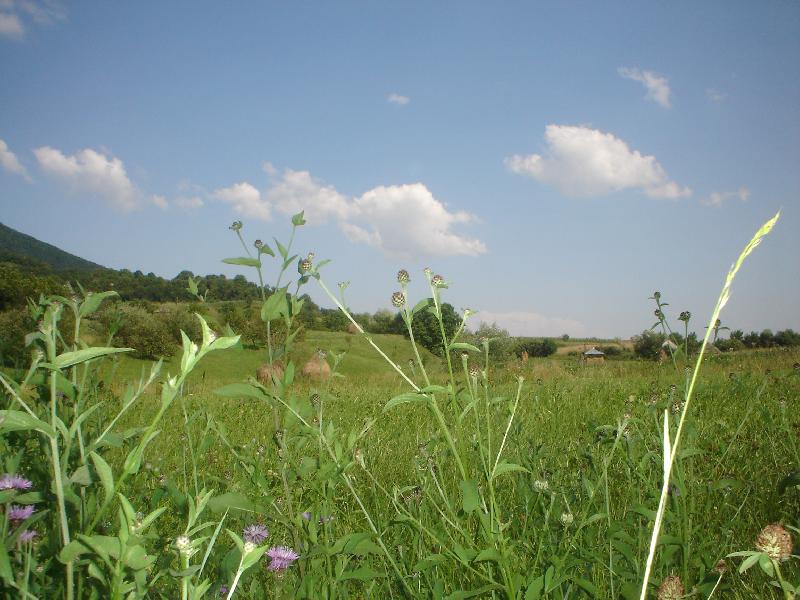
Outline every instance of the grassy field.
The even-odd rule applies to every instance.
[[[661,481],[660,415],[679,403],[686,381],[683,366],[626,360],[588,366],[561,356],[493,367],[488,373],[486,431],[501,439],[520,376],[524,378],[516,419],[507,432],[503,459],[526,470],[500,480],[496,490],[512,547],[509,551],[526,583],[550,573],[541,597],[635,598]],[[708,357],[689,419],[653,581],[657,582],[674,572],[706,598],[717,579],[712,567],[730,552],[751,549],[761,527],[776,520],[798,526],[800,495],[796,486],[779,493],[780,480],[799,468],[800,428],[800,353],[762,351]],[[209,355],[192,373],[179,403],[173,404],[160,425],[161,433],[148,448],[144,472],[136,479],[137,497],[150,499],[151,509],[180,496],[177,490],[208,488],[249,499],[235,519],[268,523],[274,543],[297,544],[298,515],[307,511],[327,518],[313,533],[334,541],[354,532],[367,532],[364,513],[344,487],[319,478],[322,462],[314,442],[291,415],[285,414],[286,455],[276,444],[270,407],[259,399],[216,396],[213,390],[253,376],[265,352],[234,348]],[[341,352],[340,376],[327,380],[297,378],[290,401],[301,414],[331,424],[344,438],[357,436],[358,461],[349,471],[360,498],[419,596],[443,597],[461,590],[480,589],[480,577],[441,557],[444,550],[432,539],[421,539],[397,516],[407,512],[443,537],[449,504],[458,505],[459,478],[432,415],[422,404],[404,404],[384,413],[387,400],[408,390],[407,384],[388,368],[361,337],[344,334],[307,332],[295,355],[299,366],[319,348],[327,350],[330,363]],[[343,577],[338,583],[338,597],[388,597],[402,592],[384,578],[389,566],[376,552],[350,555],[348,569],[360,568],[383,575]],[[749,571],[741,577],[730,567],[716,593],[727,598],[778,598],[762,574]],[[291,597],[300,587],[301,570],[278,579],[259,569],[249,572],[240,591],[253,597],[272,589],[275,597]],[[151,366],[147,362],[120,356],[103,374],[114,396]],[[478,464],[472,418],[458,419],[464,406],[443,406],[459,449]],[[124,428],[136,428],[147,422],[158,406],[158,389],[151,391],[124,420]],[[373,338],[403,367],[413,355],[405,339],[387,335]],[[161,534],[171,539],[181,530],[178,514],[162,517]],[[446,369],[436,357],[424,355],[433,381],[444,382]],[[579,573],[583,584],[553,583],[561,573]],[[281,474],[290,474],[291,508],[282,492]],[[173,373],[179,369],[174,361],[163,368]]]

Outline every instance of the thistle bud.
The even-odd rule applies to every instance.
[[[405,295],[402,292],[398,291],[392,294],[391,301],[393,306],[397,308],[401,308],[405,305],[406,301]]]
[[[660,309],[656,309],[654,312],[654,314],[659,320],[663,319],[663,313]]]
[[[402,284],[407,284],[410,280],[409,272],[404,269],[401,269],[397,274],[397,281]]]
[[[243,226],[242,222],[238,220],[233,222],[229,228],[233,231],[237,232],[241,230]]]
[[[657,596],[658,600],[680,600],[684,595],[684,587],[680,578],[676,575],[670,575],[662,582],[658,590]]]
[[[725,560],[724,559],[720,559],[716,564],[713,570],[721,576],[727,571],[727,565]]]
[[[263,242],[259,239],[256,239],[254,243],[255,248],[260,250],[263,246]]]
[[[444,285],[445,283],[443,276],[437,274],[432,277],[431,282],[434,287],[440,287]]]
[[[691,319],[691,315],[690,311],[682,311],[679,316],[679,320],[682,321],[687,322]]]
[[[313,266],[312,261],[307,258],[302,260],[298,264],[298,272],[302,275],[306,274],[311,270]]]
[[[432,270],[430,267],[426,267],[424,270],[424,274],[428,277],[430,277],[432,274]]]
[[[755,545],[758,550],[765,553],[772,559],[781,562],[788,560],[792,553],[793,547],[793,542],[790,533],[779,523],[774,523],[764,527],[757,537]]]

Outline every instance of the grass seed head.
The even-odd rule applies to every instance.
[[[757,537],[755,546],[760,551],[765,553],[772,559],[780,562],[788,560],[792,553],[793,543],[790,533],[779,523],[775,523],[765,526]]]
[[[670,575],[662,582],[658,590],[657,596],[658,600],[680,600],[684,595],[684,587],[680,578],[676,575]]]

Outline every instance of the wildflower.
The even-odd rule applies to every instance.
[[[222,584],[219,589],[218,594],[220,597],[225,596],[227,596],[229,592],[229,586]]]
[[[239,220],[233,222],[229,228],[233,231],[237,232],[241,230],[243,226],[242,222]]]
[[[430,267],[426,267],[424,270],[424,272],[427,277],[430,277],[432,273],[432,269]]]
[[[7,516],[10,521],[22,521],[31,517],[35,510],[34,505],[19,506],[15,505],[11,505],[8,511]]]
[[[401,269],[397,274],[397,281],[402,284],[406,284],[410,282],[410,277],[409,273],[405,269]]]
[[[268,569],[272,571],[282,571],[291,566],[293,562],[299,558],[299,555],[290,548],[283,546],[279,546],[268,549],[267,554],[271,560]]]
[[[397,308],[401,308],[405,305],[406,301],[405,295],[401,292],[397,291],[392,294],[391,301],[393,306]]]
[[[471,377],[475,379],[479,376],[480,372],[479,368],[474,365],[470,367],[469,373]]]
[[[268,529],[265,525],[256,523],[258,524],[252,524],[246,527],[243,532],[243,537],[246,542],[252,542],[256,544],[260,544],[268,537],[269,533]]]
[[[308,258],[301,260],[298,264],[298,271],[302,276],[312,270],[313,265],[312,260]]]
[[[445,281],[443,277],[443,276],[437,274],[432,277],[431,282],[434,287],[441,287],[445,285]]]
[[[688,322],[691,318],[691,312],[689,311],[682,311],[677,319],[681,321]]]
[[[658,590],[657,596],[658,600],[680,600],[684,595],[684,587],[680,578],[676,575],[670,575],[662,582]]]
[[[538,492],[545,492],[549,490],[549,483],[545,480],[535,480],[533,484],[533,488]]]
[[[654,309],[654,315],[660,320],[662,320],[664,317],[663,313],[660,309],[656,309],[655,311]]]
[[[254,542],[250,541],[246,541],[243,546],[243,555],[247,555],[253,552],[257,547],[257,546]]]
[[[725,560],[724,559],[720,559],[716,564],[714,568],[714,571],[718,573],[720,576],[724,574],[727,570],[727,564]]]
[[[569,527],[574,521],[574,514],[567,512],[561,514],[560,520],[561,524],[565,527]]]
[[[310,511],[306,511],[301,514],[301,516],[302,518],[307,521],[310,521],[312,517],[312,513]]]
[[[755,545],[758,550],[767,554],[771,559],[782,562],[788,560],[792,553],[793,547],[793,543],[790,533],[779,523],[774,523],[764,527],[757,537]]]
[[[255,248],[260,250],[263,246],[263,242],[259,239],[256,239],[254,243]]]
[[[25,530],[20,533],[19,540],[22,543],[32,542],[38,534],[35,530]]]
[[[175,546],[178,551],[182,554],[187,555],[191,552],[191,541],[189,537],[185,535],[181,535],[176,538],[175,542]]]
[[[32,486],[32,482],[16,474],[4,474],[0,480],[0,490],[16,489],[19,490],[29,490]]]

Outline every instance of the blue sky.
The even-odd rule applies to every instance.
[[[219,259],[241,253],[227,225],[241,218],[247,239],[286,237],[289,214],[303,206],[311,222],[298,233],[297,250],[333,260],[324,270],[329,285],[349,279],[348,301],[356,311],[389,308],[398,268],[412,271],[411,294],[423,294],[421,270],[428,265],[452,283],[445,297],[457,307],[469,307],[517,334],[629,336],[653,324],[648,296],[658,288],[676,312],[692,310],[698,331],[710,313],[729,265],[758,226],[782,208],[782,221],[743,269],[722,319],[734,329],[800,328],[800,68],[800,5],[794,2],[618,3],[575,2],[505,3],[60,3],[29,0],[0,0],[0,221],[98,263],[172,277],[181,271],[236,274]],[[331,304],[312,286],[311,295],[324,306]]]

